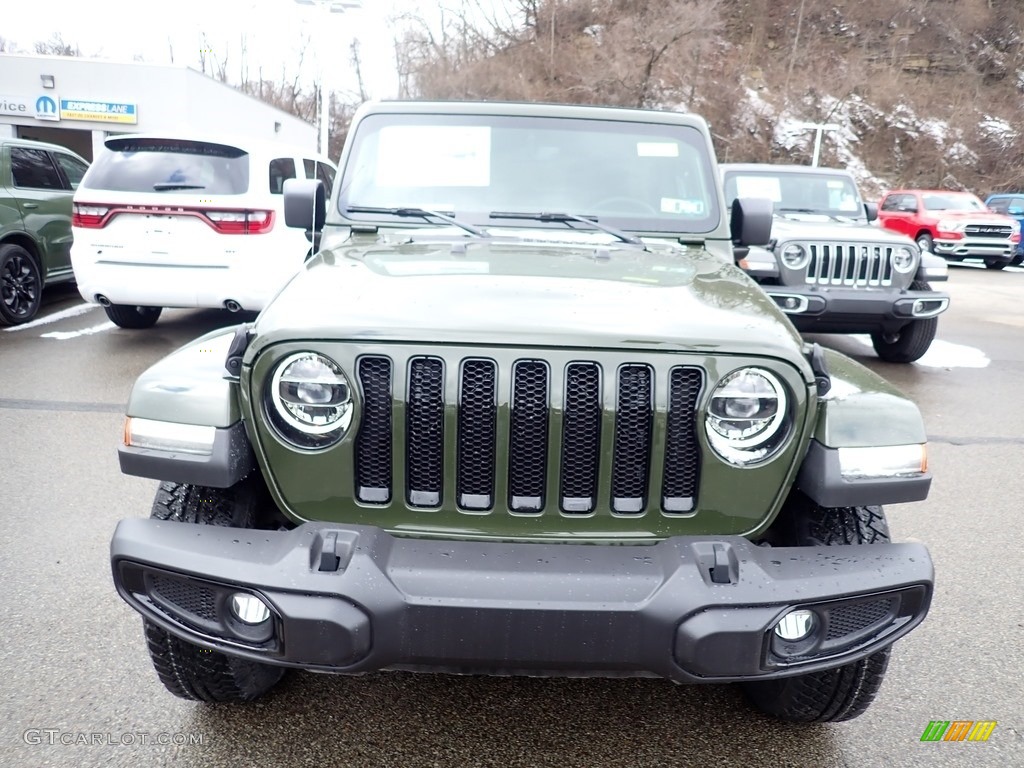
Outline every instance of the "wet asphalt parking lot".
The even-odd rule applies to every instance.
[[[1024,479],[1024,271],[952,266],[948,285],[953,306],[939,321],[939,342],[914,366],[884,365],[859,338],[817,337],[886,376],[919,402],[928,431],[934,480],[928,501],[887,508],[895,540],[921,540],[929,546],[936,568],[936,595],[925,624],[897,643],[882,693],[865,715],[848,723],[814,726],[783,725],[751,711],[732,686],[677,686],[658,680],[488,678],[388,673],[352,678],[293,673],[263,701],[245,706],[202,705],[173,698],[157,681],[141,637],[141,620],[113,591],[108,562],[108,541],[118,518],[147,515],[157,483],[120,474],[116,454],[125,403],[135,377],[157,359],[206,330],[250,318],[218,312],[166,311],[156,327],[144,332],[113,329],[100,308],[84,305],[72,285],[49,290],[39,320],[30,327],[0,330],[0,579],[0,766],[332,766],[460,767],[779,766],[1024,766]],[[995,720],[998,724],[986,743],[919,741],[930,720]]]

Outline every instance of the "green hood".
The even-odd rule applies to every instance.
[[[349,245],[322,252],[295,276],[257,320],[254,350],[282,340],[330,339],[595,348],[635,348],[770,356],[794,362],[801,358],[802,340],[777,307],[742,271],[697,247],[651,246],[651,252],[632,247],[517,241],[448,240],[391,245]]]

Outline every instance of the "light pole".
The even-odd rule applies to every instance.
[[[322,39],[320,49],[317,53],[320,85],[319,126],[319,145],[318,150],[322,155],[327,156],[329,152],[330,98],[330,89],[328,85],[328,74],[330,67],[325,64],[325,54],[331,43],[329,26],[330,14],[341,14],[350,9],[358,9],[362,7],[362,0],[293,0],[298,4],[310,6],[317,6],[323,10],[322,28],[319,35]]]
[[[819,160],[823,131],[837,131],[841,129],[841,125],[835,124],[807,123],[796,123],[793,127],[805,130],[816,130],[812,166],[817,167]]]

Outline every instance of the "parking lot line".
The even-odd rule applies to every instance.
[[[2,329],[6,332],[10,332],[21,331],[56,322],[71,317],[77,316],[93,310],[99,308],[99,304],[83,303],[55,313],[31,321],[23,324]]]
[[[52,338],[60,340],[65,340],[87,335],[91,335],[115,328],[117,326],[112,322],[108,322],[75,331],[59,332],[53,332],[41,334],[41,338]]]

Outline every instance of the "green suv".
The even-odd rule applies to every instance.
[[[740,683],[755,706],[786,720],[841,721],[863,713],[880,687],[892,644],[924,620],[933,594],[933,567],[924,544],[891,542],[881,504],[922,500],[930,488],[925,432],[917,406],[872,372],[844,356],[804,342],[780,308],[735,263],[738,253],[771,240],[772,202],[740,198],[726,210],[708,125],[691,114],[546,104],[383,102],[364,105],[353,119],[329,206],[319,180],[289,180],[285,187],[285,222],[305,230],[318,252],[252,322],[204,335],[148,369],[132,388],[119,458],[123,473],[161,480],[149,519],[122,519],[111,541],[111,569],[119,595],[143,616],[144,633],[159,679],[177,697],[214,702],[249,701],[269,691],[289,668],[348,674],[388,669],[490,674],[657,676],[679,683]]]
[[[66,148],[46,143],[19,139],[0,139],[0,324],[14,325],[30,321],[39,310],[43,286],[73,279],[70,257],[71,242],[72,196],[88,166],[86,161]]]

